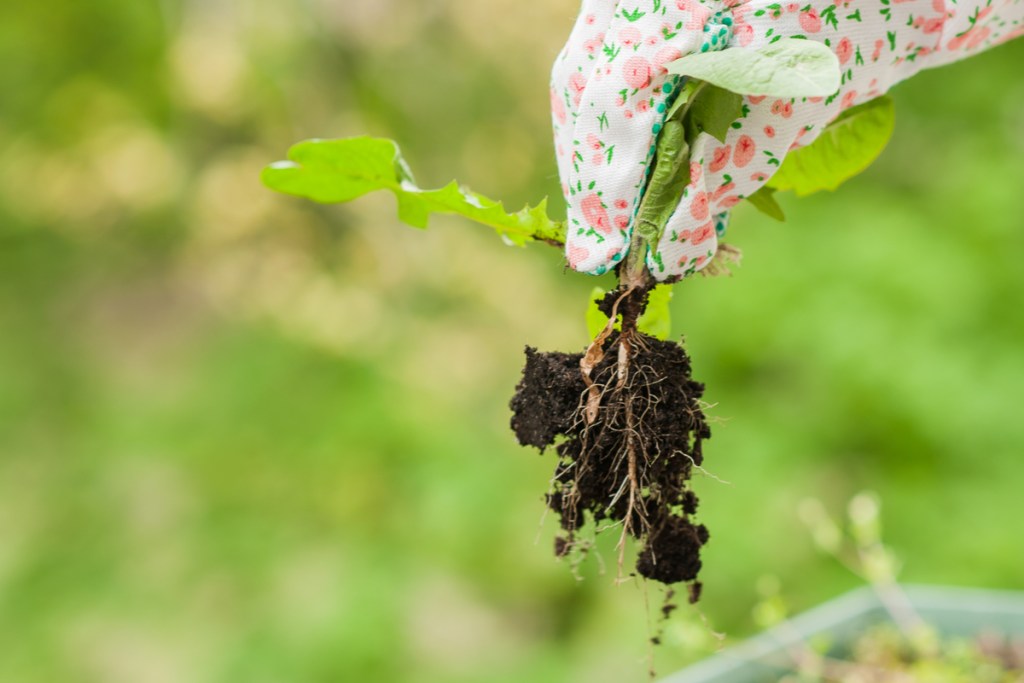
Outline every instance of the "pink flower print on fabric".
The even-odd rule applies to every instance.
[[[688,31],[701,31],[712,15],[713,11],[706,5],[697,0],[676,0],[676,6],[680,10],[688,13],[689,18],[685,23],[683,28]]]
[[[570,77],[569,84],[569,89],[574,107],[578,109],[581,99],[587,83],[587,78],[579,73],[575,73]]]
[[[733,158],[733,164],[738,168],[744,168],[753,160],[757,150],[757,146],[754,140],[749,136],[744,134],[740,136],[736,143],[735,152]]]
[[[715,231],[713,223],[709,222],[702,225],[693,232],[690,237],[690,241],[695,245],[701,245],[715,237]]]
[[[669,46],[661,49],[654,57],[652,61],[652,65],[657,75],[662,76],[667,75],[667,65],[679,59],[683,56],[679,49]]]
[[[584,43],[584,49],[587,54],[592,55],[596,55],[602,48],[604,44],[604,34],[598,34]]]
[[[623,67],[623,79],[628,87],[635,89],[639,89],[646,88],[651,82],[652,71],[650,62],[642,56],[635,56],[627,59]]]
[[[709,167],[711,171],[718,172],[725,168],[731,159],[732,153],[732,147],[729,145],[725,145],[719,147],[714,150]]]
[[[838,59],[841,66],[847,64],[853,55],[853,44],[849,38],[844,37],[837,44],[834,51]]]
[[[589,251],[585,247],[573,245],[567,249],[567,259],[570,266],[574,269],[579,270],[580,264],[588,260],[590,257]]]
[[[709,200],[707,192],[699,191],[694,194],[692,202],[690,205],[690,213],[695,220],[700,221],[706,220],[710,214],[709,211]]]
[[[551,104],[553,116],[556,124],[564,125],[567,120],[567,112],[565,104],[553,88],[550,93],[551,97]]]
[[[621,30],[619,34],[619,40],[622,46],[628,48],[632,48],[642,41],[643,38],[639,30],[632,25]]]
[[[599,195],[595,194],[590,194],[585,197],[581,203],[581,208],[587,225],[603,235],[608,235],[612,233],[612,229],[607,212]]]
[[[822,28],[822,21],[819,14],[814,8],[811,8],[800,14],[799,20],[801,28],[807,33],[812,34],[820,32]]]

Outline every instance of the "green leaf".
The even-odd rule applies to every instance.
[[[666,120],[674,119],[676,115],[689,101],[701,84],[700,81],[693,79],[687,79],[677,95],[676,99],[666,115]]]
[[[732,124],[742,115],[743,98],[740,94],[709,83],[700,89],[694,97],[689,112],[690,119],[698,128],[724,143]]]
[[[671,313],[670,304],[674,293],[673,285],[664,284],[655,286],[648,295],[647,308],[637,322],[638,329],[642,332],[660,340],[665,340],[671,335]]]
[[[669,73],[700,79],[742,95],[768,96],[794,98],[799,97],[824,97],[834,94],[840,86],[841,73],[838,59],[828,47],[815,41],[790,38],[756,49],[732,48],[716,52],[697,53],[689,55],[667,65]]]
[[[823,190],[834,190],[846,181],[868,168],[882,153],[893,133],[895,125],[895,110],[891,97],[884,96],[847,110],[822,131],[821,135],[810,144],[789,153],[778,172],[767,182],[769,186],[778,190],[792,190],[799,196],[804,196]]]
[[[336,140],[312,140],[298,143],[289,150],[289,160],[274,163],[264,169],[261,177],[264,184],[274,190],[324,203],[348,202],[375,190],[387,189],[397,197],[399,219],[414,227],[426,229],[430,213],[457,214],[491,227],[509,242],[520,246],[537,239],[560,244],[565,242],[565,223],[550,220],[546,212],[546,200],[535,207],[527,207],[516,213],[508,213],[501,203],[462,188],[454,181],[441,189],[424,190],[417,187],[396,143],[386,139],[360,137]]]
[[[778,221],[785,222],[785,215],[783,210],[774,197],[776,189],[768,186],[764,186],[745,199],[762,213]]]
[[[649,245],[655,245],[659,242],[669,219],[679,203],[684,188],[689,182],[689,149],[684,138],[683,125],[677,121],[668,120],[658,139],[655,164],[645,191],[635,223],[635,229]]]
[[[589,337],[590,339],[594,339],[606,328],[609,318],[599,309],[598,304],[607,294],[606,290],[596,285],[592,290],[590,296],[590,302],[586,312],[586,321]]]

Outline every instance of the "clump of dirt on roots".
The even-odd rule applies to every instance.
[[[688,485],[694,469],[703,462],[702,445],[711,435],[700,401],[705,387],[692,379],[690,359],[680,345],[641,334],[635,328],[646,302],[646,291],[612,292],[601,305],[610,318],[622,315],[621,333],[607,328],[584,354],[542,353],[527,347],[526,364],[510,406],[513,410],[512,427],[520,443],[544,450],[554,445],[559,458],[546,504],[559,516],[563,533],[555,540],[555,553],[561,557],[583,546],[579,533],[587,523],[619,529],[619,569],[621,575],[628,536],[642,544],[635,569],[640,575],[667,585],[690,581],[690,600],[696,602],[701,588],[696,579],[701,566],[700,551],[709,539],[707,528],[693,521],[699,501]]]

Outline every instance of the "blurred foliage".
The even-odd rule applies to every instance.
[[[0,15],[0,633],[0,681],[129,683],[232,681],[642,681],[647,634],[643,592],[585,566],[582,584],[551,557],[552,522],[539,523],[552,460],[516,447],[505,425],[524,344],[571,351],[585,344],[584,306],[595,280],[567,273],[553,249],[509,250],[485,233],[451,218],[425,233],[398,226],[387,195],[328,210],[260,188],[259,170],[297,139],[368,134],[398,138],[428,187],[457,177],[513,207],[559,191],[549,143],[546,72],[574,18],[575,0],[398,2],[394,0],[51,1],[5,3]],[[745,249],[747,263],[730,278],[689,280],[675,293],[675,335],[685,334],[718,419],[705,464],[718,478],[701,481],[702,517],[712,530],[701,610],[714,627],[738,638],[751,630],[758,576],[775,575],[794,607],[808,607],[857,581],[818,556],[797,521],[798,501],[811,494],[834,506],[867,485],[885,500],[889,541],[904,560],[906,580],[1020,588],[1024,556],[1017,523],[1024,480],[1024,343],[1021,195],[1024,173],[1024,42],[955,66],[922,75],[894,92],[899,120],[894,142],[875,168],[834,195],[783,201],[790,222],[774,225],[745,207],[736,214],[731,239]],[[697,614],[683,609],[656,658],[666,673],[715,642]]]

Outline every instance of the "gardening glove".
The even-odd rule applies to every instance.
[[[746,0],[584,0],[578,21],[553,68],[551,94],[557,160],[568,211],[566,255],[572,269],[602,275],[625,259],[659,134],[681,79],[667,72],[665,66],[685,55],[701,51],[765,47],[780,38],[807,38],[826,44],[836,55],[842,72],[840,89],[828,98],[774,98],[755,93],[745,97],[742,117],[733,124],[724,144],[702,132],[690,149],[690,181],[659,242],[646,256],[649,271],[661,282],[698,271],[712,260],[731,208],[766,184],[791,149],[811,143],[843,110],[875,98],[918,71],[966,58],[1024,33],[1024,0],[803,0],[787,3]]]

